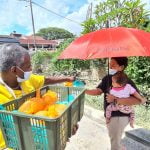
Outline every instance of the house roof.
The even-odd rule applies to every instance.
[[[21,36],[20,39],[29,39],[27,40],[32,39],[33,39],[33,35],[29,35],[31,36]],[[35,36],[36,40],[46,40],[44,38],[39,36]]]
[[[35,39],[37,45],[56,45],[59,43],[53,40],[46,40],[43,38],[39,36],[35,36],[36,41]],[[33,36],[22,36],[19,40],[20,44],[34,44],[34,40]]]
[[[36,44],[39,45],[56,45],[57,43],[57,42],[49,40],[35,40]],[[32,39],[21,39],[19,40],[20,44],[34,44],[34,40]]]

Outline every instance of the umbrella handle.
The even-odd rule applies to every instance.
[[[108,81],[107,85],[108,83],[107,87],[108,85],[108,91],[107,92],[109,95],[111,87],[110,87],[109,83],[110,84],[109,71],[109,58],[108,60],[108,65],[107,63],[108,67],[107,66],[108,70]]]

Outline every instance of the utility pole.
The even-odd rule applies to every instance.
[[[37,50],[36,45],[35,31],[34,20],[33,13],[32,4],[32,0],[29,0],[30,4],[31,16],[32,23],[33,33],[33,37],[35,50]]]
[[[93,8],[92,3],[90,3],[90,6],[89,4],[86,16],[86,20],[90,19],[91,17],[92,19],[92,6]]]

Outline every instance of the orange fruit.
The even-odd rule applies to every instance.
[[[39,112],[35,113],[35,115],[40,116],[46,116],[47,117],[48,115],[48,111],[37,111]]]
[[[57,94],[57,93],[50,90],[48,90],[42,97],[45,102],[47,105],[51,105],[55,103],[56,103],[57,99],[58,101]]]
[[[64,86],[70,87],[74,85],[73,84],[72,82],[64,82]]]
[[[53,104],[55,105],[50,105],[48,108],[48,116],[54,118],[60,116],[65,109],[66,109],[66,105],[60,104]]]
[[[19,107],[18,111],[23,112],[29,114],[33,114],[39,111],[44,109],[46,105],[46,103],[42,100],[44,99],[33,98],[25,102]]]
[[[46,103],[42,100],[44,99],[37,99],[33,101],[32,101],[31,105],[31,109],[33,114],[39,111],[44,109],[46,105]]]
[[[50,105],[48,108],[48,116],[51,118],[55,118],[59,116],[59,115],[55,108],[55,105]]]
[[[31,108],[31,104],[32,102],[28,100],[29,101],[24,102],[19,108],[18,111],[23,112],[28,114],[32,114],[32,112],[30,108]]]

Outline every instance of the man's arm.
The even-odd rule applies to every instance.
[[[112,102],[116,101],[117,104],[124,105],[129,105],[127,106],[133,105],[137,105],[141,104],[141,100],[133,96],[131,96],[127,98],[118,98],[110,94],[107,94],[106,98],[107,102],[111,103]]]
[[[73,77],[46,77],[45,80],[44,85],[51,84],[53,84],[65,82],[70,82],[74,81],[75,78]]]
[[[100,89],[99,88],[95,89],[87,90],[85,92],[86,94],[94,96],[100,95],[104,92]]]

